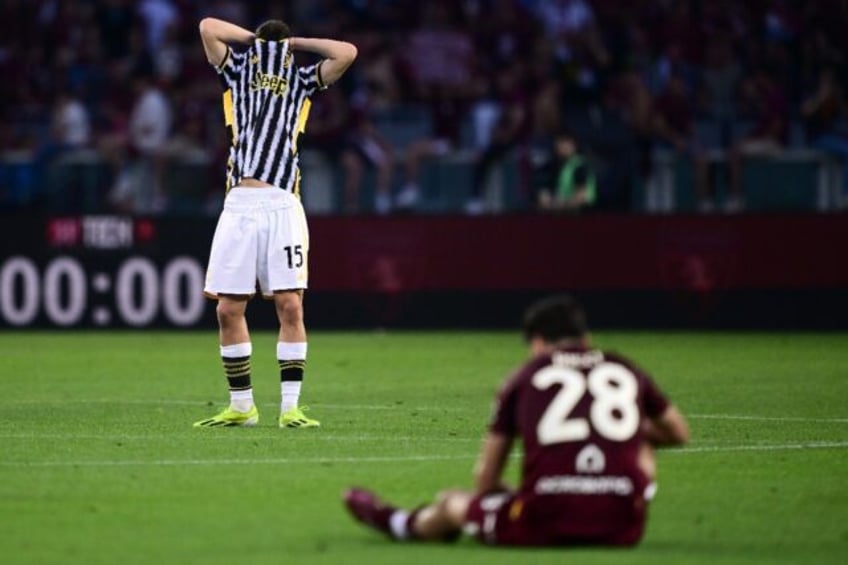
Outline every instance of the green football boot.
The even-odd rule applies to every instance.
[[[194,423],[192,427],[230,427],[241,426],[248,427],[256,425],[259,420],[259,416],[257,408],[254,405],[249,412],[238,412],[229,407],[214,416]]]
[[[306,417],[304,413],[310,409],[304,406],[305,407],[295,407],[280,415],[279,420],[279,428],[303,428],[320,427],[320,421]]]

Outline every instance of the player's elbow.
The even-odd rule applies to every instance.
[[[198,27],[200,35],[203,37],[211,38],[215,36],[216,22],[215,18],[205,17],[199,23]]]
[[[494,484],[489,476],[484,476],[478,473],[475,473],[474,480],[475,491],[479,493],[483,493],[490,492],[494,490],[493,485]]]
[[[674,406],[669,406],[665,412],[655,423],[658,435],[657,440],[657,444],[669,446],[683,445],[689,442],[690,436],[689,426],[685,418],[679,410]]]
[[[669,428],[669,437],[671,445],[678,445],[678,446],[687,444],[690,440],[690,431],[687,423],[683,417],[679,416]]]
[[[340,58],[344,60],[348,65],[352,64],[358,55],[358,50],[356,46],[350,43],[346,42],[342,42],[342,46],[340,50]]]
[[[500,482],[498,474],[491,469],[484,466],[481,466],[474,469],[474,484],[477,492],[490,492],[498,489]]]
[[[690,442],[690,432],[688,427],[685,423],[677,429],[674,436],[677,445],[684,445]]]
[[[480,461],[475,466],[473,470],[473,481],[475,486],[479,491],[481,486],[487,479],[486,475],[486,471]]]

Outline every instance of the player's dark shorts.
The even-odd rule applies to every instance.
[[[529,519],[525,509],[524,501],[515,493],[509,491],[475,497],[471,502],[466,518],[465,533],[488,545],[523,546],[592,545],[615,546],[630,546],[639,542],[644,531],[646,513],[644,509],[633,514],[632,518],[620,524],[615,531],[600,532],[595,535],[588,535],[584,532],[571,534],[561,531],[552,531],[550,519],[540,524]]]

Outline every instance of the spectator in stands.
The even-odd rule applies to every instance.
[[[128,151],[130,156],[125,162],[110,195],[110,201],[117,210],[127,213],[162,213],[167,206],[166,197],[162,189],[162,156],[169,138],[172,124],[172,109],[168,99],[149,74],[139,74],[134,80],[136,97],[129,121]]]
[[[81,101],[67,90],[63,90],[58,94],[51,121],[51,139],[58,149],[78,149],[87,146],[91,140],[91,122],[88,110]]]
[[[165,42],[170,29],[177,28],[179,21],[179,13],[172,0],[141,0],[137,5],[138,14],[145,24],[146,40],[147,47],[151,53],[157,54]]]
[[[163,31],[163,35],[161,39],[159,48],[153,52],[153,63],[156,76],[163,82],[171,83],[179,79],[182,71],[183,57],[183,51],[179,42],[178,27],[174,24]]]
[[[435,89],[460,88],[473,78],[474,48],[471,36],[461,24],[457,5],[450,2],[438,1],[420,3],[421,26],[410,35],[406,47],[406,57],[414,85],[414,93],[418,99],[428,100]]]
[[[346,210],[349,214],[358,212],[359,192],[362,182],[365,165],[371,166],[375,172],[375,192],[374,211],[379,215],[386,215],[392,211],[391,189],[394,177],[395,153],[391,144],[376,127],[367,109],[358,108],[351,111],[350,122],[350,131],[343,156],[343,163],[348,176],[345,183],[346,199]]]
[[[404,160],[405,183],[394,204],[400,210],[413,210],[418,203],[420,198],[419,180],[422,163],[427,159],[435,157],[443,157],[458,150],[461,144],[461,129],[467,112],[468,96],[461,96],[446,89],[438,89],[431,92],[429,104],[431,120],[431,135],[410,144],[406,149]]]
[[[640,168],[639,151],[642,145],[635,131],[635,124],[640,124],[640,135],[644,137],[650,124],[650,95],[646,95],[649,103],[645,104],[646,89],[640,78],[633,73],[610,77],[599,94],[599,101],[582,108],[570,110],[565,117],[565,121],[595,158],[598,164],[598,200],[596,206],[608,210],[625,211],[630,210],[631,198],[635,181],[643,172]],[[629,89],[629,85],[635,86],[634,90]]]
[[[77,96],[73,95],[68,89],[62,89],[57,93],[51,116],[49,138],[37,150],[34,160],[36,177],[43,191],[50,179],[49,170],[63,154],[88,146],[91,140],[91,123],[89,112]]]
[[[212,159],[212,155],[209,145],[202,101],[193,96],[193,89],[187,84],[173,91],[173,108],[172,112],[176,118],[173,122],[173,134],[168,136],[161,148],[160,152],[169,159],[199,163],[209,163]],[[170,112],[164,105],[157,111]],[[221,192],[217,186],[214,191]],[[157,103],[164,102],[160,99]]]
[[[493,0],[483,13],[476,14],[475,23],[471,30],[474,36],[476,51],[486,68],[495,68],[506,65],[519,58],[524,58],[533,48],[541,27],[528,10],[522,4],[521,0]]]
[[[345,213],[356,213],[359,209],[361,187],[365,179],[365,167],[372,167],[375,173],[374,211],[381,215],[389,214],[393,209],[392,193],[395,165],[395,148],[377,126],[376,118],[398,106],[402,89],[399,77],[400,63],[396,55],[394,42],[385,40],[378,34],[366,32],[361,35],[360,52],[365,54],[362,66],[355,71],[362,84],[352,95],[350,105],[340,98],[340,102],[346,109],[349,131],[345,134],[344,149],[341,154],[344,179]]]
[[[742,179],[744,159],[755,157],[773,156],[781,152],[786,143],[788,131],[788,107],[786,97],[781,87],[766,69],[761,68],[756,70],[750,78],[746,80],[743,86],[743,100],[756,120],[753,128],[741,139],[734,144],[729,153],[728,162],[730,177],[729,195],[724,204],[724,211],[728,213],[737,213],[745,207]]]
[[[700,89],[696,94],[697,105],[707,118],[717,124],[720,132],[720,139],[715,140],[720,146],[712,149],[724,149],[729,145],[730,139],[729,132],[736,113],[735,108],[739,85],[743,73],[739,62],[734,55],[732,37],[726,33],[716,34],[706,45],[704,59],[704,66],[701,71],[700,82]]]
[[[331,168],[335,163],[341,166],[343,194],[343,208],[345,212],[352,213],[358,210],[360,185],[363,175],[363,164],[348,142],[349,110],[347,100],[341,88],[331,88],[314,98],[309,117],[309,126],[301,139],[301,150],[306,151],[315,151],[325,156]]]
[[[647,178],[651,165],[651,151],[654,138],[653,119],[654,115],[653,100],[644,77],[634,70],[626,70],[618,75],[615,81],[614,90],[618,108],[633,137],[634,147],[636,158],[636,172],[641,179]]]
[[[391,212],[390,188],[393,179],[394,155],[392,147],[377,130],[367,111],[361,108],[351,109],[341,88],[329,89],[314,99],[308,127],[303,139],[303,149],[323,153],[332,164],[337,164],[341,167],[342,211],[347,214],[360,213],[360,196],[367,166],[375,170],[376,189],[374,211],[382,215]]]
[[[538,0],[535,5],[536,13],[543,25],[548,36],[555,41],[558,55],[564,59],[569,58],[577,42],[582,41],[587,34],[591,33],[595,23],[595,16],[591,5],[585,0]]]
[[[563,130],[557,135],[553,146],[554,158],[533,172],[536,184],[537,204],[540,210],[552,212],[576,212],[593,206],[597,199],[597,182],[596,177],[584,154],[580,150],[576,136],[567,130]]]
[[[678,156],[691,160],[695,172],[696,192],[701,200],[699,204],[702,208],[708,206],[708,162],[702,148],[695,135],[692,96],[682,76],[678,74],[672,74],[668,79],[664,88],[654,100],[653,107],[653,130],[658,144],[654,147],[652,169],[655,174],[658,166],[657,161],[670,160],[669,166],[673,167]],[[672,202],[654,202],[656,208],[668,211]],[[672,200],[672,195],[659,195],[660,199]]]
[[[537,204],[537,191],[546,184],[550,187],[551,169],[556,161],[555,140],[562,129],[560,125],[563,121],[561,113],[561,86],[558,80],[549,79],[541,85],[537,94],[532,102],[531,111],[532,127],[528,142],[520,158],[520,166],[522,173],[522,188],[526,187],[530,207],[535,208]]]
[[[408,210],[415,208],[420,196],[419,181],[421,163],[430,157],[443,156],[459,147],[462,124],[470,99],[477,91],[474,70],[474,47],[471,35],[461,22],[461,14],[456,6],[446,2],[429,2],[420,4],[421,27],[410,36],[406,59],[413,84],[413,96],[424,106],[429,109],[432,121],[431,132],[428,137],[413,142],[406,150],[404,167],[405,183],[396,200],[397,208]]]
[[[845,29],[848,12],[839,2],[729,1],[508,0],[432,1],[275,0],[263,3],[240,0],[13,0],[0,3],[0,95],[4,101],[0,131],[4,153],[15,160],[28,160],[30,170],[50,139],[54,93],[69,87],[90,116],[93,134],[88,137],[106,160],[123,162],[129,118],[136,96],[127,92],[140,67],[155,77],[164,97],[174,98],[185,87],[200,106],[197,115],[209,133],[208,149],[214,153],[227,149],[221,121],[220,95],[212,81],[191,79],[195,75],[206,77],[207,64],[194,46],[193,22],[208,14],[244,25],[273,14],[318,35],[353,35],[362,55],[342,105],[363,110],[364,119],[354,121],[359,144],[338,160],[351,203],[361,183],[373,181],[364,173],[373,156],[384,152],[372,124],[382,125],[387,116],[433,114],[433,133],[409,147],[404,165],[409,187],[416,188],[422,161],[457,149],[460,127],[471,122],[483,159],[478,163],[475,193],[481,195],[481,180],[511,150],[489,140],[491,109],[505,105],[503,96],[480,100],[504,70],[520,64],[528,108],[549,79],[557,81],[561,90],[560,112],[598,163],[599,207],[627,210],[631,181],[646,171],[637,151],[652,134],[679,148],[682,121],[676,123],[667,85],[670,75],[682,75],[698,122],[691,135],[710,157],[727,156],[732,174],[729,209],[741,208],[742,165],[745,155],[781,147],[790,108],[802,108],[810,146],[841,156],[838,113],[834,116],[826,79],[819,79],[820,69],[829,64],[838,77],[847,76]],[[697,166],[697,192],[705,209],[715,205]],[[391,163],[383,158],[377,193],[388,195]],[[403,190],[393,204],[414,208],[416,191]],[[740,140],[739,124],[752,119],[758,124]],[[657,116],[645,121],[645,108],[661,114],[667,126],[657,125]],[[769,68],[770,80],[761,81],[759,67]],[[525,147],[524,138],[506,147]],[[482,207],[479,196],[469,207]]]
[[[535,11],[549,39],[553,42],[557,59],[569,69],[570,81],[577,92],[592,95],[596,93],[601,86],[603,72],[611,64],[611,57],[598,26],[594,10],[588,0],[537,0]]]
[[[129,0],[105,0],[97,4],[96,13],[96,19],[102,44],[102,50],[108,59],[119,61],[125,59],[130,54],[130,35],[129,31],[134,25],[135,15],[133,11],[133,3]]]
[[[834,69],[826,66],[820,73],[816,89],[807,97],[802,106],[802,113],[805,123],[807,137],[812,146],[829,154],[842,163],[843,169],[842,175],[843,187],[842,200],[848,203],[848,143],[848,135],[839,129],[839,119],[845,116],[846,102],[842,88]]]
[[[247,24],[249,20],[248,14],[250,7],[255,7],[256,2],[246,2],[238,0],[207,0],[203,2],[205,10],[201,10],[201,15],[211,16],[228,21],[232,22],[238,25]],[[267,13],[263,13],[260,17],[267,17],[271,15]]]
[[[517,62],[499,71],[494,81],[495,98],[499,111],[498,118],[491,133],[489,142],[479,157],[474,167],[471,194],[465,206],[466,213],[470,215],[478,215],[486,212],[484,193],[490,173],[527,137],[529,124],[528,99],[523,82],[524,67],[521,63]]]

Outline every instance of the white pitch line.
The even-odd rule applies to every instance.
[[[319,432],[307,434],[298,434],[298,438],[303,438],[309,441],[317,440],[332,441],[358,441],[362,442],[371,441],[416,442],[429,441],[441,443],[450,442],[481,442],[483,436],[473,438],[453,437],[399,436],[361,435],[330,435]],[[158,440],[167,439],[172,440],[174,436],[172,431],[164,434],[76,434],[72,432],[65,434],[24,434],[16,433],[4,434],[0,433],[0,439],[36,440],[40,439],[77,440],[81,439],[100,440]],[[218,433],[200,430],[192,432],[192,436],[186,435],[181,437],[193,440],[199,437],[205,439],[245,441],[245,436],[237,431],[233,433]],[[249,440],[256,441],[267,439],[276,440],[280,438],[291,439],[292,435],[269,428],[269,435],[262,437],[251,436]]]
[[[213,460],[191,459],[182,460],[176,459],[154,460],[145,461],[141,460],[134,461],[128,460],[80,461],[44,461],[36,462],[8,461],[0,462],[0,467],[90,467],[153,466],[181,466],[246,465],[270,464],[275,465],[301,463],[317,464],[338,463],[372,463],[395,462],[419,462],[474,459],[475,455],[458,455],[452,456],[430,455],[410,456],[345,457],[297,458],[253,459],[217,459]]]
[[[681,448],[677,449],[658,450],[657,453],[667,453],[671,454],[680,453],[700,453],[723,452],[762,451],[798,450],[821,449],[835,449],[848,448],[848,441],[841,442],[818,442],[787,444],[768,444],[752,445],[730,446],[708,446]]]
[[[64,405],[75,404],[104,404],[127,405],[146,405],[150,406],[163,405],[186,406],[210,406],[209,402],[205,400],[175,400],[169,399],[147,400],[119,399],[75,399],[71,400],[44,401],[38,400],[25,400],[15,403],[36,404],[60,404]],[[465,411],[466,409],[461,407],[429,406],[411,406],[404,404],[388,404],[384,405],[362,404],[313,403],[312,407],[323,409],[366,410],[395,410],[428,411]],[[257,407],[279,407],[279,403],[258,403]],[[226,405],[226,400],[212,403],[216,407]]]
[[[782,417],[774,417],[750,415],[718,414],[690,414],[685,416],[690,419],[736,420],[751,421],[797,422],[826,423],[848,423],[848,418],[836,418]]]
[[[72,461],[0,461],[0,467],[15,468],[103,467],[147,466],[151,467],[178,466],[254,465],[266,464],[275,465],[302,463],[313,464],[358,463],[417,462],[464,460],[471,460],[475,458],[475,453],[465,455],[422,455],[402,456],[344,457],[249,459],[212,459],[208,460],[196,459],[130,460]],[[714,452],[771,451],[825,449],[837,449],[848,448],[848,442],[813,442],[807,443],[760,445],[720,446],[707,446],[667,450],[663,453],[692,454]]]
[[[718,414],[703,414],[697,413],[684,415],[690,419],[757,421],[785,422],[836,423],[848,423],[848,418],[842,417],[827,418],[813,417],[796,417],[790,416],[782,417],[754,415],[717,413]],[[151,400],[116,399],[76,399],[68,401],[23,401],[29,404],[105,404],[128,405],[172,405],[206,407],[210,402],[202,400],[165,399]],[[433,411],[454,412],[458,411],[467,412],[468,408],[451,406],[420,406],[401,404],[348,404],[326,403],[314,403],[310,405],[317,409],[342,410],[406,410],[412,412]],[[262,403],[257,406],[266,408],[279,407],[279,403]],[[223,406],[227,403],[223,401],[214,403],[215,406]]]

